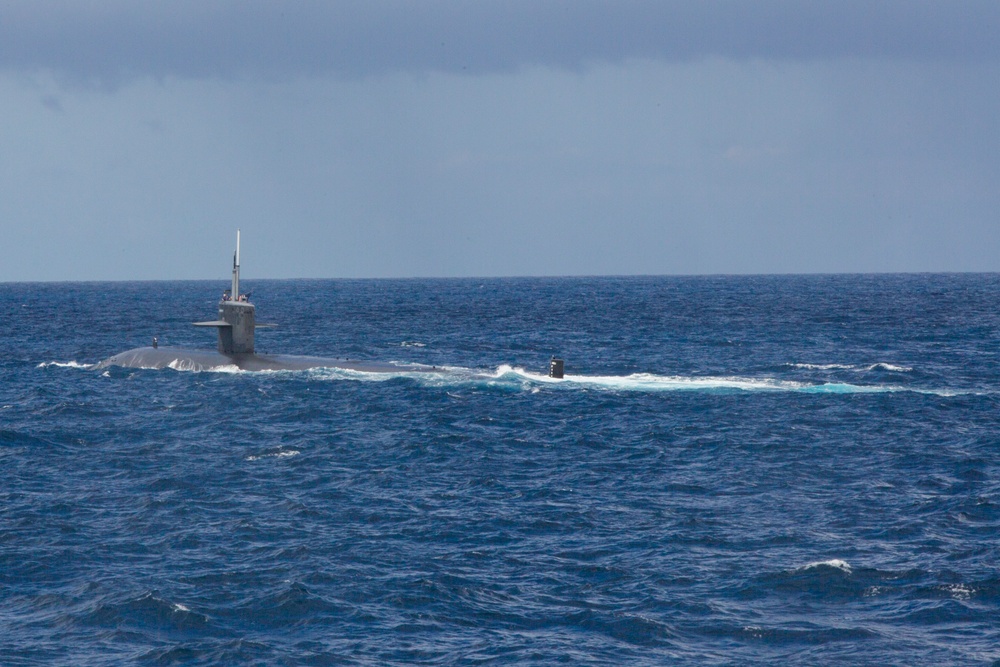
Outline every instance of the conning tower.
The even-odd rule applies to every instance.
[[[254,333],[256,326],[254,305],[248,301],[248,295],[241,294],[239,290],[240,246],[240,231],[237,229],[237,242],[234,257],[231,290],[223,294],[218,309],[218,319],[214,321],[198,322],[194,326],[216,327],[218,331],[218,351],[225,355],[255,354]]]

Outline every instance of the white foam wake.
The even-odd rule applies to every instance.
[[[868,372],[876,370],[880,370],[894,372],[912,372],[914,368],[883,362],[879,362],[865,365],[853,364],[842,364],[838,363],[824,364],[800,363],[790,363],[785,365],[797,369],[826,371],[829,370],[843,370],[857,372]]]
[[[412,378],[429,385],[440,385],[461,384],[467,382],[472,377],[484,377],[469,368],[436,366],[438,367],[429,367],[425,370],[415,370],[402,368],[398,371],[390,370],[379,370],[375,371],[328,367],[319,367],[302,371],[264,371],[278,373],[304,373],[315,379],[338,380],[351,380],[365,382],[383,382],[403,378]]]
[[[723,392],[788,392],[818,394],[862,394],[908,392],[948,397],[976,393],[972,391],[922,388],[883,384],[866,384],[780,379],[772,377],[659,375],[650,373],[635,373],[627,375],[583,375],[567,374],[562,378],[555,378],[508,364],[501,365],[492,371],[450,366],[440,366],[420,368],[402,367],[397,371],[392,369],[368,370],[328,367],[320,367],[304,370],[243,370],[234,365],[206,367],[194,361],[176,358],[166,366],[177,371],[243,374],[306,375],[317,380],[349,380],[365,382],[383,382],[407,377],[425,386],[491,386],[538,391],[544,387],[576,388],[620,392],[659,392],[682,391]],[[906,373],[912,369],[880,362],[869,366],[856,366],[840,364],[785,364],[790,367],[813,370],[871,370],[877,368]],[[55,367],[86,369],[100,368],[102,364],[82,364],[76,361],[64,362],[39,363],[38,368]]]
[[[508,379],[540,384],[557,384],[568,387],[576,386],[600,390],[650,392],[661,391],[745,391],[819,393],[879,393],[906,391],[905,388],[880,385],[860,385],[845,383],[813,383],[772,378],[756,378],[736,376],[663,376],[646,373],[638,373],[625,376],[567,375],[560,380],[507,365],[501,365],[494,376],[499,380]]]
[[[811,382],[763,377],[723,376],[669,376],[646,373],[636,373],[628,375],[580,375],[568,374],[559,379],[504,363],[491,372],[462,367],[435,367],[424,370],[401,369],[397,371],[373,371],[337,368],[318,368],[301,371],[254,371],[256,373],[293,374],[304,373],[317,380],[347,380],[365,382],[382,382],[405,378],[415,381],[425,386],[442,387],[471,386],[505,387],[536,392],[543,387],[566,389],[579,388],[599,391],[642,392],[698,391],[707,392],[791,392],[813,394],[862,394],[911,392],[953,397],[964,392],[949,390],[920,389],[889,385],[867,385],[837,382]],[[234,368],[232,372],[244,372]]]
[[[566,375],[561,379],[550,378],[546,375],[525,371],[524,369],[503,365],[498,368],[496,376],[501,379],[505,377],[521,378],[531,382],[549,384],[574,385],[623,391],[732,390],[771,391],[795,391],[810,387],[806,383],[768,378],[749,378],[734,376],[711,377],[707,376],[663,376],[646,373],[637,373],[623,376],[603,375]]]
[[[178,358],[168,363],[167,367],[173,370],[179,371],[198,372],[207,371],[225,373],[242,373],[244,371],[234,364],[214,366],[206,369],[204,365],[187,359],[182,359]]]
[[[62,368],[78,368],[88,370],[96,367],[96,364],[83,364],[76,361],[62,362],[52,361],[50,362],[45,362],[37,364],[37,368],[59,367]]]

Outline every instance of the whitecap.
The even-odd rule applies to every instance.
[[[279,451],[256,455],[249,455],[244,459],[250,461],[255,461],[267,458],[283,458],[296,456],[300,454],[300,451],[296,450],[281,450]]]
[[[822,371],[837,370],[841,370],[859,372],[868,372],[876,370],[881,370],[893,372],[912,372],[914,368],[883,362],[878,362],[864,365],[854,364],[832,363],[823,364],[809,363],[787,363],[786,366],[793,368],[805,370],[818,370]]]
[[[829,567],[839,569],[846,573],[851,573],[852,569],[849,563],[841,559],[829,559],[831,560],[812,562],[802,567],[799,569],[806,570],[821,567]]]
[[[969,600],[975,590],[963,584],[952,584],[941,587],[950,594],[954,599],[961,600]]]
[[[879,385],[858,385],[847,383],[822,383],[824,384],[810,385],[801,389],[805,393],[853,394],[858,393],[888,393],[907,390],[903,388],[898,387]]]
[[[46,368],[52,366],[63,368],[78,368],[87,370],[95,367],[97,364],[85,364],[74,361],[64,362],[53,361],[49,362],[38,363],[37,368]]]
[[[855,366],[843,364],[822,364],[800,363],[785,364],[793,368],[809,370],[852,370],[856,368]]]
[[[866,368],[866,370],[883,370],[893,372],[911,372],[914,370],[910,367],[902,366],[882,362],[878,362]]]

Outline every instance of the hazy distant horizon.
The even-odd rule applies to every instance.
[[[757,278],[834,277],[869,276],[876,277],[936,275],[997,275],[1000,271],[960,271],[916,272],[841,272],[790,273],[728,274],[724,273],[704,274],[628,274],[558,275],[460,276],[407,276],[385,277],[375,276],[361,277],[249,277],[241,274],[241,283],[248,285],[256,281],[275,282],[318,281],[444,281],[511,280],[638,279],[673,278]],[[171,279],[167,278],[141,279],[75,280],[46,280],[0,281],[0,285],[32,284],[143,283],[195,283],[224,282],[228,284],[230,276],[221,277]]]

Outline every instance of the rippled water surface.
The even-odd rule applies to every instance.
[[[429,364],[442,372],[379,374],[328,369],[260,373],[91,368],[100,360],[158,337],[162,345],[213,349],[213,333],[189,324],[212,317],[224,282],[0,284],[0,663],[14,665],[775,664],[1000,665],[1000,277],[993,275],[858,276],[351,281],[249,281],[259,320],[280,325],[257,333],[258,351]],[[551,354],[566,358],[565,380],[544,377]]]

